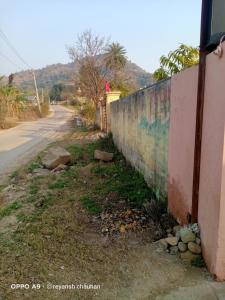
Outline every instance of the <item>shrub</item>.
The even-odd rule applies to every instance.
[[[84,104],[80,112],[82,117],[83,117],[83,118],[87,125],[90,125],[95,123],[96,113],[96,109],[94,105],[90,102],[89,102],[85,104]]]
[[[41,104],[41,116],[44,117],[48,115],[49,113],[49,103],[47,102],[45,102]]]

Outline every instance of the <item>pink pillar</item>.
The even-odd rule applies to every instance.
[[[200,185],[199,202],[199,222],[201,230],[201,234],[204,257],[207,263],[209,270],[220,280],[225,280],[225,142],[225,55],[225,44],[223,44],[223,57],[220,58],[212,53],[207,57],[206,79],[205,98],[203,127],[202,151]]]
[[[171,99],[170,118],[169,141],[168,173],[169,174],[168,197],[169,211],[175,216],[179,223],[183,224],[188,223],[189,216],[191,212],[192,200],[192,190],[193,174],[194,156],[195,128],[197,93],[198,71],[198,66],[195,66],[184,71],[172,77],[171,82]]]

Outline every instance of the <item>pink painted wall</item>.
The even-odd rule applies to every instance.
[[[209,270],[216,275],[218,279],[225,280],[225,153],[224,136],[225,132],[224,128],[225,122],[225,42],[223,48],[224,54],[222,58],[219,58],[212,53],[207,57],[206,80],[203,131],[201,169],[200,185],[199,202],[199,221],[201,232],[202,243],[204,254]]]
[[[195,133],[196,111],[197,93],[198,71],[198,66],[195,66],[184,71],[171,78],[171,108],[170,119],[169,142],[168,173],[169,174],[168,197],[169,209],[177,219],[179,223],[183,224],[188,223],[188,217],[191,213],[192,193],[193,170],[194,158],[194,147]]]
[[[198,221],[200,226],[203,254],[209,270],[220,280],[225,280],[225,142],[225,43],[223,43],[224,54],[222,58],[217,57],[212,53],[207,56],[205,99],[203,125],[202,150],[200,183],[199,200],[199,210]],[[191,212],[192,200],[192,190],[193,172],[196,107],[197,97],[198,67],[193,67],[182,72],[173,77],[171,81],[171,106],[169,140],[169,148],[168,167],[169,179],[168,196],[169,208],[172,213],[177,219],[179,223],[184,224],[188,222],[188,216]]]

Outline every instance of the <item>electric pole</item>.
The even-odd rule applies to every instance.
[[[42,103],[44,103],[44,92],[42,87]]]
[[[35,86],[36,93],[37,103],[39,111],[41,114],[41,109],[39,96],[38,91],[36,80],[36,77],[34,71],[31,73],[33,73],[33,77]]]

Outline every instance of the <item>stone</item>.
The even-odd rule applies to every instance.
[[[170,249],[170,254],[175,255],[179,252],[178,246],[172,246]]]
[[[65,170],[69,167],[68,166],[63,164],[58,165],[56,168],[55,168],[51,171],[53,172],[57,172]]]
[[[71,154],[63,148],[58,146],[59,147],[54,147],[49,149],[46,154],[42,159],[42,163],[46,168],[50,169],[54,169],[61,164],[66,165],[64,164],[68,164],[71,160]]]
[[[189,242],[188,244],[188,248],[192,253],[196,254],[200,254],[201,253],[201,249],[200,245],[197,244],[193,242]]]
[[[81,168],[80,168],[79,172],[81,176],[90,177],[92,175],[91,171],[95,165],[96,164],[91,163],[87,165]]]
[[[184,252],[188,250],[187,249],[188,247],[186,246],[188,245],[182,242],[179,242],[178,244],[178,248],[180,252]]]
[[[178,241],[179,241],[181,237],[180,232],[181,231],[177,231],[175,235],[178,239]]]
[[[174,235],[176,235],[178,231],[179,232],[181,228],[181,226],[179,225],[177,225],[173,227],[173,231]]]
[[[190,224],[189,227],[194,234],[198,236],[199,236],[200,232],[200,229],[198,223],[193,223],[195,224]]]
[[[171,246],[176,246],[178,244],[178,240],[177,237],[168,237],[165,239],[167,243]]]
[[[192,263],[192,261],[196,259],[198,257],[200,257],[200,255],[195,254],[188,250],[187,251],[182,253],[181,251],[180,256],[180,257],[184,262],[188,263]]]
[[[50,171],[46,169],[40,168],[36,169],[32,172],[32,174],[34,177],[44,176],[48,176]]]
[[[161,239],[160,241],[159,239],[159,245],[161,249],[166,250],[168,248],[168,244],[166,240],[165,239]]]
[[[196,242],[195,240],[196,244],[201,245],[201,241],[200,238],[196,238]]]
[[[181,238],[182,242],[186,243],[195,241],[196,237],[195,235],[190,229],[186,228],[181,228],[180,233]]]
[[[113,153],[105,152],[106,151],[95,150],[94,154],[94,158],[98,160],[105,161],[112,161],[113,159],[113,155],[114,157]]]

